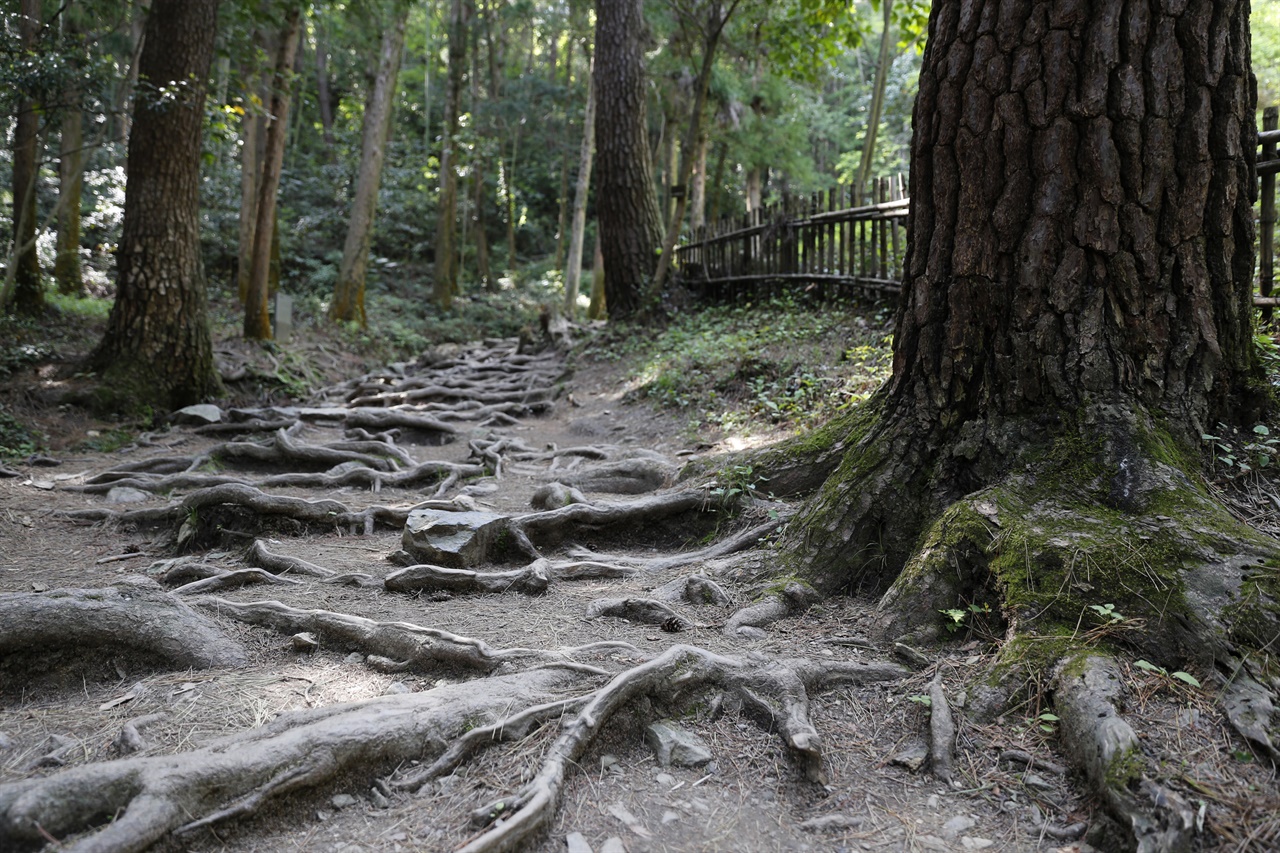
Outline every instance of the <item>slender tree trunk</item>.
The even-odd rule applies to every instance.
[[[248,291],[245,301],[244,336],[249,339],[268,339],[272,337],[268,302],[272,243],[275,238],[277,192],[283,166],[294,64],[300,35],[302,12],[301,6],[294,6],[288,10],[280,38],[271,88],[272,96],[261,181],[258,187],[258,197]]]
[[[104,338],[89,361],[102,377],[99,401],[104,407],[137,410],[150,406],[161,412],[220,394],[221,384],[214,366],[200,251],[198,197],[205,93],[217,30],[218,0],[153,0],[139,72],[149,85],[137,95],[129,143],[125,211],[118,256],[118,288]],[[178,97],[159,100],[164,91],[180,93]]]
[[[79,294],[83,289],[83,279],[80,260],[81,212],[84,161],[83,114],[78,105],[80,96],[76,91],[69,99],[72,105],[67,108],[63,117],[60,147],[59,176],[60,190],[57,239],[54,272],[59,291],[64,294]]]
[[[131,123],[129,105],[138,79],[139,67],[141,54],[145,46],[145,25],[152,0],[133,0],[130,5],[131,22],[130,35],[131,58],[125,75],[117,85],[112,103],[111,128],[110,137],[113,141],[122,143],[127,141]]]
[[[891,15],[893,0],[881,0],[883,16],[883,28],[876,70],[876,75],[870,108],[867,116],[863,147],[857,179],[854,185],[855,196],[854,205],[863,204],[863,194],[869,185],[871,178],[871,171],[887,83],[887,79],[892,63],[892,30]]]
[[[701,125],[714,58],[722,31],[737,7],[739,0],[734,0],[726,11],[720,2],[712,2],[707,21],[707,30],[704,39],[702,64],[695,84],[696,88],[695,99],[684,138],[680,147],[681,161],[677,185],[680,189],[673,214],[663,241],[661,253],[650,290],[652,302],[659,298],[672,263],[674,249],[678,240],[689,201],[689,187],[696,159],[695,154],[701,134]]]
[[[237,292],[240,303],[245,304],[248,298],[260,186],[265,158],[267,119],[266,108],[269,79],[264,69],[254,73],[253,93],[263,102],[260,107],[250,103],[243,120],[241,152],[241,202],[239,216],[237,282]]]
[[[594,146],[594,136],[596,107],[592,73],[589,69],[588,80],[587,103],[584,115],[583,137],[580,150],[579,167],[575,190],[565,283],[565,297],[564,310],[571,320],[576,314],[581,274],[586,215]]]
[[[690,203],[691,208],[690,215],[691,226],[695,231],[705,226],[706,222],[707,158],[708,141],[705,132],[699,136],[692,179]]]
[[[640,313],[647,285],[653,273],[662,239],[662,228],[649,156],[645,112],[646,96],[642,38],[645,28],[640,0],[597,0],[595,86],[597,95],[596,146],[599,170],[597,204],[609,312],[618,320]]]
[[[762,170],[758,167],[753,167],[747,171],[745,178],[745,196],[746,212],[750,213],[762,207],[763,187]]]
[[[329,315],[332,320],[357,322],[363,327],[367,324],[364,299],[367,264],[383,164],[390,127],[397,81],[403,50],[409,6],[408,0],[398,0],[390,26],[383,31],[379,55],[379,64],[362,127],[362,150],[355,194],[341,264]]]
[[[456,236],[458,196],[457,191],[457,171],[454,148],[457,134],[463,70],[466,59],[467,22],[463,0],[451,0],[449,17],[447,82],[440,162],[441,187],[438,200],[438,222],[435,244],[435,268],[433,300],[440,309],[448,310],[457,291],[457,255]]]
[[[587,314],[589,320],[604,320],[607,313],[607,298],[605,282],[606,273],[601,240],[599,232],[599,226],[597,226],[597,236],[593,256],[592,289]]]
[[[14,132],[12,184],[14,236],[12,255],[9,265],[12,270],[12,286],[6,282],[5,295],[11,294],[13,306],[19,313],[34,314],[43,310],[44,300],[36,243],[37,231],[36,197],[38,174],[38,148],[40,119],[39,104],[28,96],[19,100]],[[41,5],[39,0],[22,0],[19,10],[18,27],[23,53],[35,54],[41,28]],[[5,307],[9,300],[0,298],[0,308]]]
[[[322,128],[322,136],[327,156],[332,157],[335,144],[333,134],[334,121],[333,104],[328,71],[328,45],[323,25],[317,15],[315,30],[315,60],[318,110]]]
[[[724,173],[727,157],[728,145],[722,140],[717,146],[716,165],[711,183],[712,193],[709,213],[707,219],[711,222],[717,222],[720,218],[723,181]]]
[[[564,256],[570,212],[570,203],[568,195],[569,185],[569,167],[571,156],[571,149],[565,144],[562,148],[560,170],[560,188],[559,192],[554,265],[557,270],[564,270]],[[574,41],[571,37],[567,39],[565,54],[565,86],[566,96],[570,92],[573,80],[573,47]],[[570,123],[566,112],[565,129],[567,137]],[[553,65],[552,84],[556,82]],[[552,40],[553,49],[557,40]]]
[[[507,275],[515,282],[518,266],[516,252],[516,205],[514,184],[521,129],[524,118],[523,116],[513,132],[510,165],[503,170],[503,185],[505,192],[507,260]]]

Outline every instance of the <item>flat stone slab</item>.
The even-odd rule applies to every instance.
[[[422,509],[412,511],[408,516],[402,537],[402,547],[415,561],[453,568],[471,568],[488,562],[501,548],[504,539],[509,535],[508,516],[478,511],[453,512],[440,510]]]
[[[209,404],[200,404],[185,407],[174,412],[171,416],[172,423],[200,426],[219,422],[223,420],[223,412],[219,407]]]

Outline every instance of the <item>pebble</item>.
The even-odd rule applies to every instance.
[[[361,652],[352,652],[346,656],[343,660],[344,663],[352,665],[364,663],[365,657]]]
[[[347,794],[339,794],[332,797],[330,801],[331,805],[336,809],[341,809],[356,805],[358,801],[354,796]]]
[[[928,797],[926,805],[930,808],[937,809],[940,807],[940,799],[937,794],[933,794]]]
[[[577,832],[572,832],[567,835],[565,839],[567,853],[593,853],[592,848],[581,833]]]
[[[315,635],[309,632],[294,634],[291,638],[292,645],[295,650],[303,652],[310,652],[319,648],[319,642]]]
[[[967,830],[973,828],[976,824],[976,820],[969,816],[965,815],[958,815],[948,820],[943,826],[942,830],[944,835],[948,837],[954,837]]]
[[[621,839],[615,836],[607,839],[602,845],[600,849],[600,853],[626,853],[626,849]]]
[[[141,490],[130,487],[114,487],[107,492],[106,499],[107,503],[115,505],[133,503],[139,503],[147,501],[151,499],[151,495]]]
[[[981,850],[994,846],[994,840],[977,837],[965,836],[961,838],[961,846],[967,850]]]
[[[667,810],[663,812],[660,820],[663,825],[667,825],[680,820],[680,815],[676,812],[672,810]]]
[[[391,804],[387,797],[380,791],[376,788],[370,788],[370,798],[376,808],[384,809],[389,808]],[[397,840],[393,838],[390,840]]]
[[[676,780],[674,776],[668,773],[658,773],[655,777],[655,783],[660,786],[670,788],[676,784]],[[0,748],[3,748],[3,741],[0,739]]]
[[[397,681],[389,684],[384,692],[384,695],[405,694],[413,692],[411,688],[402,682]]]

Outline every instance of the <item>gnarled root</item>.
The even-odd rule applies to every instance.
[[[606,616],[625,619],[637,623],[658,625],[668,632],[682,631],[692,627],[690,622],[663,602],[645,598],[594,599],[588,606],[585,615],[590,619]]]
[[[387,590],[398,592],[445,592],[453,594],[501,593],[511,591],[534,595],[546,592],[550,582],[545,566],[545,561],[536,561],[524,568],[501,572],[484,572],[429,565],[413,565],[395,571],[387,576],[384,583]]]
[[[1060,721],[1062,743],[1127,836],[1126,846],[1135,846],[1138,853],[1159,853],[1189,849],[1195,825],[1195,814],[1177,795],[1153,782],[1146,773],[1146,764],[1137,735],[1117,710],[1123,691],[1120,674],[1112,659],[1100,655],[1086,654],[1067,660],[1061,667],[1055,682],[1055,704]]]
[[[172,663],[177,669],[243,666],[247,658],[241,645],[225,636],[213,623],[170,594],[153,589],[129,586],[98,589],[63,589],[40,593],[0,594],[0,655],[37,649],[74,647],[95,648],[127,648],[147,652]]]
[[[749,635],[763,626],[803,611],[820,598],[817,592],[807,584],[800,581],[791,580],[785,583],[782,588],[768,592],[755,603],[739,610],[731,616],[724,626],[724,633],[731,635]]]
[[[835,663],[823,664],[801,660],[779,661],[751,661],[721,656],[692,646],[674,646],[658,658],[621,673],[598,691],[575,717],[564,724],[564,731],[551,747],[537,775],[517,793],[473,811],[473,820],[483,825],[502,817],[492,828],[459,849],[458,853],[488,853],[515,849],[550,820],[557,807],[566,775],[617,712],[645,694],[671,702],[715,686],[733,696],[747,711],[778,732],[800,762],[808,780],[821,781],[821,740],[808,718],[808,691],[836,684],[900,679],[906,671],[892,664]]]
[[[268,800],[291,791],[318,785],[342,773],[438,753],[478,722],[494,722],[513,709],[545,704],[581,680],[581,675],[563,668],[548,668],[441,687],[425,692],[389,696],[283,715],[266,726],[222,739],[204,748],[171,756],[135,757],[71,768],[49,776],[0,785],[0,849],[10,850],[104,825],[92,834],[69,842],[60,849],[74,853],[130,853],[143,850],[170,833],[183,834],[228,818],[255,813]]]

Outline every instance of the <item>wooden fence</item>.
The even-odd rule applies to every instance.
[[[736,298],[745,293],[742,285],[771,285],[792,282],[829,285],[838,291],[896,292],[899,288],[906,245],[905,221],[910,209],[903,176],[875,180],[870,204],[850,207],[854,189],[842,187],[804,199],[759,208],[737,219],[728,219],[697,230],[690,242],[676,248],[676,259],[686,283],[710,298]],[[1278,107],[1264,109],[1263,129],[1258,135],[1259,153],[1257,167],[1260,183],[1259,243],[1257,292],[1253,300],[1268,321],[1280,299],[1273,295],[1275,276],[1276,175],[1280,170]]]

